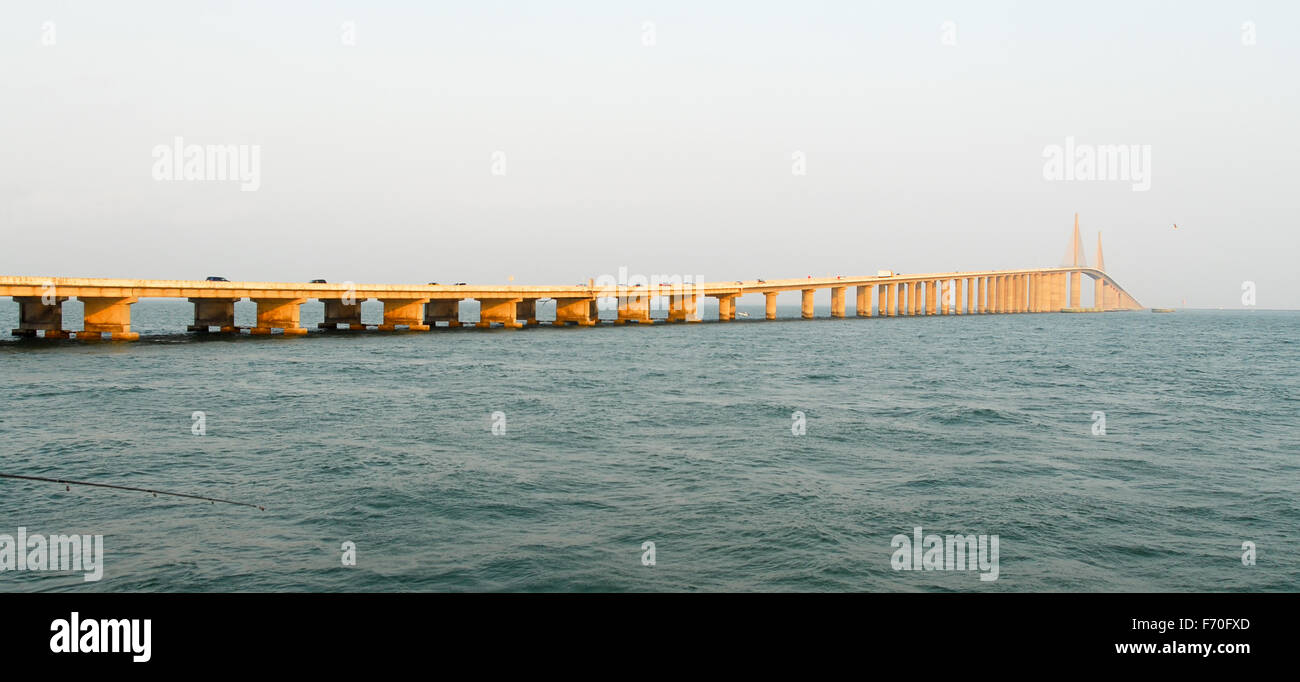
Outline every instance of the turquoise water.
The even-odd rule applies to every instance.
[[[763,321],[760,298],[745,321],[677,326],[451,331],[199,339],[182,333],[191,311],[183,301],[145,301],[134,306],[138,343],[0,342],[0,471],[149,487],[254,502],[265,510],[81,487],[0,479],[0,533],[103,533],[106,575],[95,584],[68,573],[0,572],[0,590],[212,591],[571,590],[798,590],[905,591],[1300,590],[1300,475],[1300,350],[1297,313],[1260,311]],[[996,534],[1000,537],[999,579],[984,583],[971,571],[894,571],[890,538],[918,526],[939,534]],[[340,565],[342,542],[357,543],[357,566]],[[15,327],[16,305],[0,302],[0,326]],[[1257,543],[1258,564],[1242,566],[1242,542]],[[191,434],[192,412],[205,411],[207,435]],[[1106,413],[1106,435],[1092,435],[1094,411]],[[655,542],[656,565],[641,565],[645,541]],[[806,435],[790,432],[796,410],[806,415]],[[505,413],[505,434],[492,435],[493,412]],[[314,329],[320,304],[307,305],[303,322]]]

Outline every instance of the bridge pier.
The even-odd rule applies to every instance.
[[[764,292],[765,302],[765,319],[770,320],[775,320],[777,317],[776,305],[778,292]]]
[[[191,332],[208,333],[211,327],[218,327],[222,333],[238,333],[239,329],[235,325],[235,303],[240,299],[232,299],[188,298],[194,306],[194,324],[187,327],[187,331]]]
[[[1075,271],[1070,273],[1070,307],[1076,309],[1080,308],[1081,300],[1081,272]]]
[[[801,292],[801,317],[804,319],[812,319],[814,316],[814,299],[815,289],[803,289]]]
[[[845,317],[845,287],[831,287],[831,317],[842,319]]]
[[[969,285],[969,279],[963,278],[954,280],[955,292],[955,306],[954,315],[962,315],[965,297],[964,290]]]
[[[380,299],[384,306],[383,321],[376,328],[381,331],[396,331],[399,326],[405,326],[411,331],[428,331],[431,327],[424,323],[425,314],[424,306],[430,299],[423,298],[419,299]]]
[[[1058,312],[1066,306],[1067,300],[1067,291],[1068,281],[1066,273],[1058,273],[1053,275],[1053,283],[1050,307],[1052,312]]]
[[[736,295],[732,294],[720,294],[712,296],[718,300],[719,309],[718,314],[718,322],[734,321],[735,317],[735,301]]]
[[[139,300],[133,297],[78,297],[84,304],[83,331],[75,333],[77,339],[90,340],[102,339],[103,334],[109,334],[114,341],[131,341],[138,340],[139,334],[130,330],[130,306]]]
[[[253,299],[257,307],[257,325],[249,330],[252,335],[270,335],[273,329],[281,329],[286,336],[298,336],[307,334],[307,329],[300,327],[300,305],[306,302],[306,298],[295,298],[291,299]]]
[[[517,310],[517,305],[523,298],[480,298],[480,319],[475,326],[479,328],[490,328],[493,323],[499,323],[507,328],[516,329],[524,327],[516,320]]]
[[[890,283],[886,285],[886,296],[881,298],[886,302],[886,307],[883,315],[890,317],[896,316],[897,289],[899,285],[896,283]]]
[[[618,297],[618,311],[615,323],[621,325],[630,322],[641,324],[651,324],[650,309],[650,296],[644,291],[634,293],[630,290],[627,295]]]
[[[44,339],[68,339],[70,333],[62,329],[62,304],[70,297],[14,296],[14,301],[19,304],[19,327],[11,332],[14,337],[36,338],[38,331],[44,331]],[[52,300],[47,305],[44,300]]]
[[[672,323],[681,322],[700,322],[697,312],[698,296],[694,294],[673,293],[669,297],[669,309],[668,322]]]
[[[445,322],[447,328],[458,328],[464,325],[459,319],[460,299],[431,299],[424,305],[424,313],[423,324],[431,328],[436,327],[439,322]]]
[[[856,303],[855,312],[857,317],[872,317],[872,287],[869,285],[860,285],[856,287]]]
[[[571,323],[581,326],[595,326],[599,319],[599,312],[596,298],[556,298],[556,319],[553,323],[554,326],[564,326]]]
[[[337,330],[339,324],[346,324],[349,330],[363,330],[367,327],[362,323],[361,314],[361,299],[349,304],[342,299],[320,299],[324,305],[324,321],[317,325],[318,329]]]
[[[1116,290],[1107,282],[1103,281],[1103,309],[1107,310],[1114,309],[1117,305],[1117,301]]]
[[[986,277],[978,277],[976,279],[978,291],[978,303],[977,301],[978,310],[972,312],[977,312],[980,314],[987,314],[987,300]]]
[[[539,324],[536,313],[536,307],[538,299],[533,299],[524,299],[516,304],[516,320],[523,320],[524,326],[536,326]]]

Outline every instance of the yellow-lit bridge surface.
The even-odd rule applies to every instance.
[[[651,301],[668,299],[668,323],[700,321],[698,302],[703,295],[719,300],[718,321],[735,320],[735,298],[749,293],[766,296],[766,319],[776,319],[776,299],[779,292],[801,291],[803,319],[814,318],[813,300],[816,290],[830,289],[832,318],[846,317],[846,290],[854,288],[857,317],[1007,314],[1055,312],[1094,312],[1140,309],[1139,303],[1104,271],[1098,238],[1097,268],[1083,265],[1077,220],[1071,248],[1074,265],[1043,268],[821,278],[601,286],[594,284],[567,286],[388,285],[340,283],[244,282],[0,276],[0,296],[12,296],[21,308],[15,336],[57,338],[135,340],[140,336],[130,329],[130,306],[142,298],[187,298],[194,304],[195,320],[187,331],[238,333],[245,329],[235,326],[234,304],[245,297],[257,303],[257,321],[250,334],[270,334],[277,329],[290,336],[308,333],[300,324],[300,305],[313,298],[325,304],[324,329],[367,329],[361,320],[361,302],[372,298],[383,302],[384,310],[379,330],[426,331],[439,324],[458,328],[460,301],[474,299],[480,303],[479,328],[498,324],[512,329],[537,324],[536,305],[540,299],[555,300],[555,325],[597,325],[599,299],[616,299],[618,313],[614,323],[651,323]],[[84,330],[70,331],[62,328],[62,303],[74,296],[84,304]],[[1094,307],[1080,308],[1083,275],[1092,279]]]

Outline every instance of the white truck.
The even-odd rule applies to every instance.
[[[895,273],[891,270],[878,270],[877,275],[879,277],[892,277]]]

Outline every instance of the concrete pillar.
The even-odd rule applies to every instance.
[[[383,322],[376,328],[382,331],[394,331],[399,326],[406,326],[412,331],[428,331],[431,327],[424,322],[425,316],[424,306],[430,299],[423,298],[419,299],[380,299],[384,305]]]
[[[877,302],[879,315],[883,317],[888,315],[887,299],[888,297],[888,285],[884,284],[879,284],[877,287]]]
[[[856,287],[856,316],[861,317],[872,317],[872,287],[868,285]]]
[[[896,312],[897,283],[890,283],[886,285],[886,308],[884,314],[886,316],[895,316]]]
[[[1052,276],[1052,290],[1050,308],[1052,312],[1059,312],[1065,305],[1067,298],[1067,288],[1068,282],[1066,273],[1054,273]]]
[[[802,289],[801,314],[803,319],[812,319],[814,316],[814,298],[815,290],[811,289]]]
[[[938,296],[934,281],[930,281],[926,283],[926,290],[925,299],[926,305],[925,314],[930,315],[937,314]]]
[[[1081,274],[1078,270],[1070,273],[1070,308],[1079,308],[1081,304]]]
[[[70,336],[68,332],[62,329],[62,305],[69,297],[49,297],[44,300],[42,296],[15,296],[13,300],[19,304],[19,327],[11,331],[14,336],[33,338],[37,335],[37,331],[44,331],[44,339],[66,339]],[[46,305],[45,300],[50,302]]]
[[[978,314],[987,314],[987,277],[980,277],[976,278],[978,289]]]
[[[831,318],[845,318],[845,287],[831,287]]]
[[[362,323],[361,314],[361,300],[354,299],[349,303],[341,299],[320,299],[324,305],[324,321],[317,325],[319,329],[337,330],[339,324],[346,324],[350,330],[364,330],[366,326]],[[231,315],[233,321],[233,305]]]
[[[669,297],[669,312],[668,319],[669,323],[692,322],[700,322],[697,312],[698,294],[673,293]]]
[[[445,322],[448,328],[462,327],[462,323],[459,319],[459,299],[431,299],[425,305],[424,324],[432,328],[440,322]]]
[[[239,329],[235,325],[235,304],[239,299],[225,299],[191,298],[187,300],[194,304],[194,324],[187,327],[187,331],[203,333],[208,333],[211,327],[219,327],[222,333],[238,333]]]
[[[734,295],[720,295],[716,297],[719,304],[719,309],[718,320],[721,322],[731,321],[735,319],[734,302]]]
[[[538,325],[536,310],[537,299],[533,298],[522,300],[516,304],[516,320],[523,320],[525,325],[530,325],[534,326]]]
[[[1014,276],[1014,290],[1015,294],[1014,301],[1014,313],[1024,313],[1026,310],[1026,277],[1022,274],[1018,274]]]
[[[1093,278],[1094,284],[1094,296],[1093,309],[1101,309],[1103,304],[1103,279],[1099,277]]]
[[[480,319],[475,326],[479,328],[490,328],[493,323],[499,323],[508,328],[514,329],[521,328],[523,325],[517,321],[517,304],[523,299],[519,298],[480,298]],[[386,323],[387,321],[387,309],[386,311]]]
[[[594,298],[556,298],[556,319],[553,323],[554,326],[564,326],[571,323],[581,326],[595,326],[599,320],[597,302]]]
[[[76,334],[78,339],[100,339],[106,332],[115,341],[131,341],[138,340],[140,334],[130,331],[130,306],[139,300],[133,297],[79,297],[84,307],[83,331]]]
[[[951,288],[953,284],[952,280],[944,279],[936,282],[936,289],[939,300],[938,310],[940,315],[948,315],[952,314],[952,306],[951,302],[953,294]]]
[[[777,311],[776,309],[778,292],[764,292],[765,302],[765,319],[770,320],[775,320],[777,316]]]
[[[256,326],[249,330],[252,335],[270,335],[273,329],[282,329],[285,336],[297,336],[307,334],[307,329],[300,327],[300,304],[307,302],[305,298],[293,299],[253,299],[257,307],[257,319]]]
[[[965,300],[964,289],[968,287],[969,279],[964,278],[954,279],[955,293],[955,315],[961,315],[965,312],[963,310]]]
[[[648,324],[652,323],[650,315],[650,297],[647,291],[636,292],[629,290],[625,296],[618,297],[618,311],[615,323],[620,325],[629,322],[641,324]]]
[[[908,302],[911,292],[909,291],[910,283],[903,282],[898,284],[898,308],[897,315],[902,316],[909,315]]]

